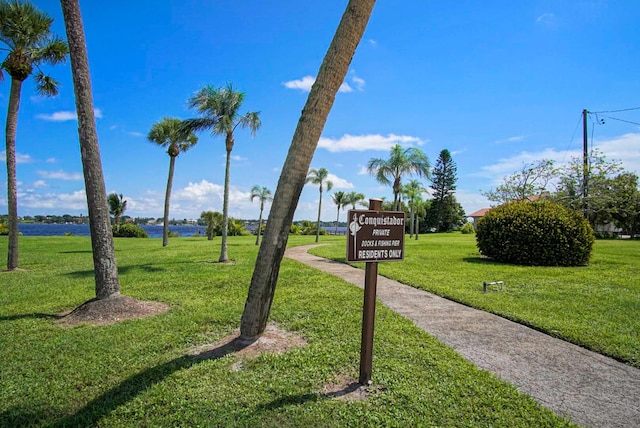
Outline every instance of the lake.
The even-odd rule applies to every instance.
[[[44,224],[26,223],[24,224],[19,224],[18,229],[24,236],[63,236],[68,233],[77,236],[90,236],[89,224]],[[174,233],[178,233],[182,237],[190,237],[198,234],[202,235],[206,235],[206,227],[193,225],[170,225],[169,230]],[[160,225],[143,225],[142,227],[148,234],[150,238],[162,238],[163,227]]]

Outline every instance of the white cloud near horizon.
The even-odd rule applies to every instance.
[[[337,139],[321,137],[318,144],[318,148],[323,148],[331,152],[361,151],[372,150],[380,151],[389,149],[396,144],[404,146],[410,146],[414,144],[419,145],[423,145],[424,141],[417,137],[403,135],[389,134],[385,136],[378,134],[361,135],[357,136],[348,134],[344,134],[341,138]]]
[[[549,159],[555,161],[557,166],[570,161],[573,158],[582,158],[582,150],[563,150],[559,151],[553,148],[550,148],[536,152],[532,152],[524,151],[507,158],[502,158],[492,165],[487,165],[482,167],[480,172],[475,175],[480,177],[491,178],[494,185],[501,183],[504,177],[518,171],[525,165],[544,159]],[[640,174],[640,133],[629,133],[620,136],[596,141],[593,148],[600,150],[603,155],[610,161],[616,160],[621,162],[626,171]]]
[[[84,176],[80,173],[69,173],[61,170],[59,171],[37,171],[37,173],[40,177],[48,179],[73,180],[82,180]]]
[[[77,120],[77,115],[76,111],[59,111],[49,114],[40,114],[36,115],[36,118],[41,119],[46,121],[61,122],[73,120]],[[95,118],[103,118],[103,115],[101,109],[95,107],[94,112]]]

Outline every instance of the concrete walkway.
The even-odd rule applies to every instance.
[[[437,338],[480,368],[491,372],[515,386],[555,413],[567,417],[574,423],[588,427],[640,427],[640,370],[492,314],[471,308],[379,276],[377,286],[377,299],[401,315],[414,321],[416,325]],[[315,245],[288,248],[285,256],[339,277],[362,288],[364,284],[364,270],[318,257],[306,252]]]

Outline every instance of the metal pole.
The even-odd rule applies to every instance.
[[[371,383],[373,347],[376,294],[377,282],[378,262],[367,262],[365,270],[365,282],[363,312],[360,365],[359,383],[362,385],[367,385]],[[382,207],[382,199],[370,199],[369,204],[369,210],[380,211]]]
[[[583,184],[582,193],[583,201],[586,208],[586,199],[588,195],[588,146],[587,123],[587,116],[589,112],[585,109],[583,109]]]

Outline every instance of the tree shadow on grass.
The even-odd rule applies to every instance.
[[[493,260],[483,257],[479,256],[477,257],[467,257],[462,259],[464,262],[476,264],[493,265],[504,265],[504,263],[497,262]]]
[[[148,264],[142,265],[118,266],[118,274],[121,275],[126,274],[134,270],[141,270],[147,273],[154,273],[161,272],[167,270],[163,267],[159,267],[154,265]],[[94,278],[94,270],[84,270],[80,271],[70,272],[64,275],[74,278]]]
[[[217,348],[195,355],[185,355],[162,364],[148,369],[130,377],[115,387],[105,392],[71,415],[61,419],[49,426],[57,428],[75,426],[93,426],[101,419],[119,407],[131,401],[141,393],[159,383],[172,374],[180,370],[189,368],[206,360],[214,360],[243,349],[252,344],[255,340],[243,340],[238,337],[230,342]]]
[[[62,318],[58,315],[42,313],[30,313],[28,314],[21,314],[5,316],[0,316],[0,321],[12,321],[24,319],[58,319]]]

